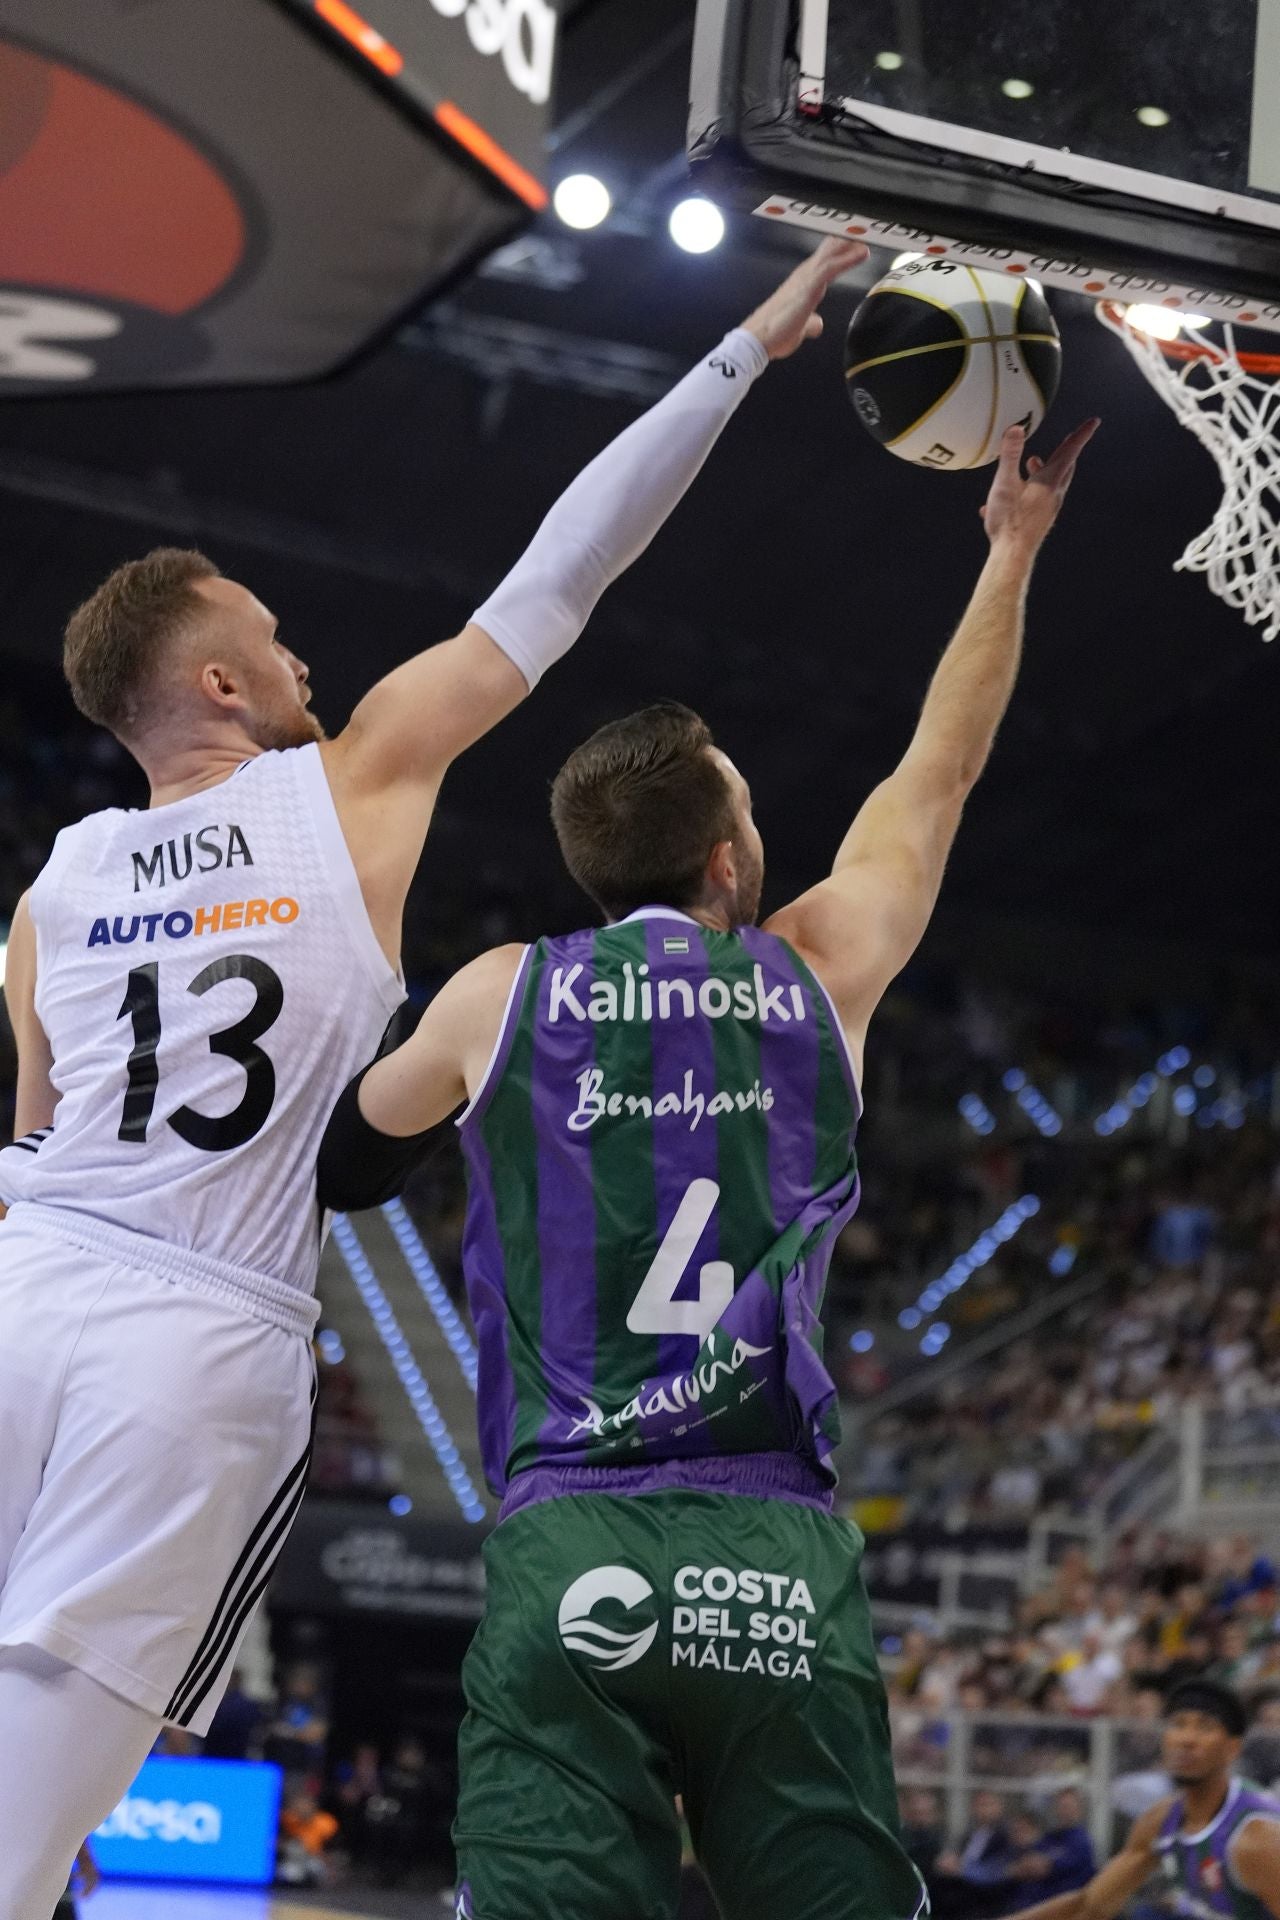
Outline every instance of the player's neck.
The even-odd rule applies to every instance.
[[[1231,1790],[1231,1775],[1219,1775],[1182,1790],[1183,1814],[1183,1831],[1188,1834],[1199,1832],[1209,1825],[1221,1811]]]
[[[152,808],[164,806],[218,786],[230,778],[246,760],[257,756],[261,749],[245,735],[236,733],[179,747],[162,747],[138,756],[150,786]]]

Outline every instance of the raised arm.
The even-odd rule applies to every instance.
[[[831,993],[859,1060],[871,1016],[884,992],[919,943],[932,914],[966,800],[985,768],[1014,687],[1022,654],[1027,590],[1038,550],[1058,517],[1079,457],[1098,424],[1092,420],[1072,435],[1046,464],[1033,459],[1022,477],[1024,434],[1015,427],[1005,436],[995,483],[984,515],[991,548],[970,605],[934,676],[914,738],[896,772],[868,798],[839,851],[832,876],[771,919],[768,930],[781,934],[812,962]]]
[[[323,749],[330,781],[375,926],[389,955],[398,950],[400,908],[418,862],[440,784],[451,761],[504,718],[575,643],[607,588],[644,552],[693,482],[742,399],[771,360],[786,358],[823,331],[816,309],[835,280],[866,255],[859,243],[825,242],[742,327],[735,330],[672,391],[593,462],[553,509],[521,561],[461,634],[410,661],[382,680],[358,706],[346,731]]]
[[[1167,1799],[1144,1814],[1135,1822],[1121,1851],[1083,1888],[1023,1910],[1019,1920],[1113,1920],[1154,1873],[1158,1863],[1154,1844],[1171,1804]]]

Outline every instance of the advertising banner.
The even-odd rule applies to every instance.
[[[138,1879],[215,1882],[259,1886],[271,1883],[274,1873],[282,1774],[270,1764],[196,1759],[150,1759],[126,1795],[92,1837],[93,1853],[104,1876]]]

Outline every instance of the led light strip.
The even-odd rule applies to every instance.
[[[1038,1196],[1027,1195],[1008,1207],[997,1222],[985,1231],[968,1251],[959,1255],[944,1274],[923,1291],[916,1304],[903,1310],[899,1317],[899,1325],[906,1331],[914,1331],[928,1314],[934,1313],[947,1297],[964,1286],[975,1271],[989,1263],[1000,1247],[1016,1236],[1023,1226],[1042,1210]]]
[[[333,1219],[332,1235],[435,1456],[464,1518],[474,1524],[485,1521],[487,1513],[432,1395],[424,1375],[402,1331],[359,1238],[345,1215],[338,1214]]]
[[[473,1392],[477,1389],[478,1353],[463,1321],[453,1304],[426,1247],[401,1200],[396,1199],[385,1204],[382,1209],[413,1276]]]

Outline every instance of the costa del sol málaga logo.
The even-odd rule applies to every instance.
[[[630,1631],[614,1628],[592,1618],[593,1610],[603,1601],[612,1600],[629,1614],[653,1598],[654,1590],[650,1583],[632,1569],[611,1565],[597,1568],[581,1576],[566,1591],[559,1607],[558,1626],[564,1646],[587,1657],[593,1665],[610,1672],[625,1668],[639,1661],[652,1645],[658,1633],[658,1620]]]

